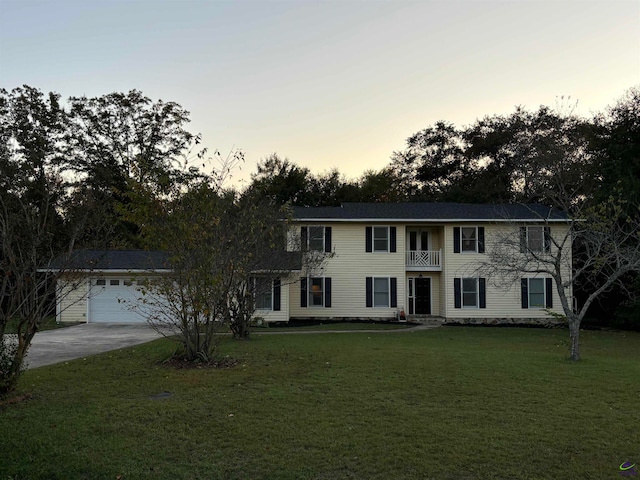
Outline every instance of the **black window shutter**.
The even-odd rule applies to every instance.
[[[528,281],[526,278],[522,278],[524,279],[521,279],[521,305],[523,309],[529,308],[528,307]]]
[[[527,252],[527,234],[526,227],[520,227],[520,252],[523,253]],[[522,308],[526,308],[528,307],[524,307]]]
[[[546,308],[553,308],[553,280],[550,278],[546,278],[545,281],[545,295],[546,293],[545,304]]]
[[[454,246],[453,244],[454,249],[454,253],[460,253],[461,236],[461,232],[460,227],[454,227],[453,229],[454,241]]]
[[[477,232],[478,240],[477,238],[478,243],[477,247],[478,249],[478,253],[485,253],[485,244],[484,227],[478,227]]]
[[[325,248],[325,253],[330,253],[332,250],[332,228],[328,226],[326,227],[325,228],[325,243],[324,250]]]
[[[302,225],[301,230],[301,250],[306,250],[308,246],[308,227]]]
[[[461,279],[459,278],[454,278],[454,307],[457,308],[461,308],[462,306],[462,301],[461,296],[462,298],[461,285]]]
[[[409,250],[412,251],[416,251],[417,249],[417,232],[413,231],[409,232]]]
[[[550,227],[546,226],[544,228],[544,251],[548,254],[551,250],[551,244]]]
[[[479,308],[486,308],[486,282],[485,278],[479,278],[478,280],[479,296]]]
[[[329,309],[332,305],[331,304],[332,283],[330,277],[325,277],[324,280],[324,306]]]
[[[373,307],[373,278],[371,277],[366,277],[366,307]]]
[[[393,277],[391,278],[390,279],[390,307],[392,308],[396,308],[397,306],[397,278]]]
[[[300,280],[301,289],[300,294],[300,306],[303,307],[307,307],[307,278],[303,276]]]
[[[273,282],[273,310],[276,311],[280,311],[281,309],[281,283],[280,278],[276,278]]]
[[[373,235],[373,231],[371,226],[367,226],[369,227],[366,227],[366,252],[372,252],[372,245],[373,241],[372,237]]]
[[[389,228],[390,240],[390,252],[396,252],[396,227],[393,226]]]

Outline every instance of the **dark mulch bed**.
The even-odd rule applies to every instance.
[[[162,362],[162,365],[169,368],[178,369],[197,369],[220,368],[234,368],[239,362],[238,360],[228,356],[208,361],[200,361],[202,360],[191,361],[183,356],[174,356]]]
[[[10,395],[4,398],[0,398],[0,410],[10,405],[16,404],[28,401],[32,398],[31,394],[27,393],[22,395],[16,395],[12,396]]]

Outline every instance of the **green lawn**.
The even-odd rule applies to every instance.
[[[19,394],[31,393],[32,399],[5,407],[0,414],[0,479],[454,479],[620,479],[618,465],[628,460],[640,463],[640,333],[583,332],[583,361],[575,364],[566,360],[567,331],[538,329],[446,327],[427,331],[383,334],[257,335],[249,342],[222,341],[223,352],[241,360],[233,369],[170,370],[158,364],[174,350],[168,340],[25,372]],[[153,394],[171,392],[169,398],[153,399]]]
[[[39,331],[54,330],[52,329],[62,328],[73,325],[73,323],[57,323],[55,317],[48,317],[41,321],[39,328]],[[5,333],[10,334],[14,334],[17,332],[17,328],[18,324],[17,320],[11,319],[7,324],[6,328]],[[0,479],[1,480],[5,479]]]

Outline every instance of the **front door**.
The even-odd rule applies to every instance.
[[[415,278],[415,314],[420,315],[427,315],[431,314],[431,278],[419,278]]]

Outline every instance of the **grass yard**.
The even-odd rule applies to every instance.
[[[59,328],[62,328],[73,325],[68,323],[56,323],[56,317],[48,317],[41,321],[39,328],[39,331],[51,330]],[[18,322],[12,318],[7,324],[5,333],[10,334],[15,334],[17,331]]]
[[[158,364],[173,351],[173,344],[165,340],[24,373],[19,394],[31,393],[32,399],[0,409],[0,480],[37,479],[609,479],[621,478],[618,466],[625,461],[640,462],[640,333],[583,331],[583,362],[566,361],[568,333],[562,330],[446,327],[427,331],[306,335],[258,335],[246,343],[225,339],[221,349],[241,362],[233,369],[170,370]],[[153,397],[160,392],[170,392],[170,396]]]

